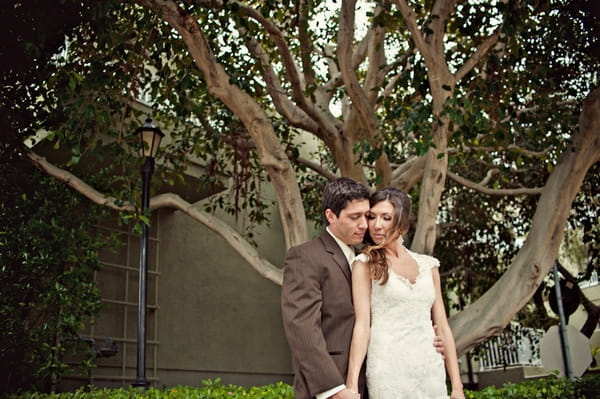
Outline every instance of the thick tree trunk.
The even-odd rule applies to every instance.
[[[437,228],[436,217],[444,188],[448,166],[448,154],[447,150],[448,134],[448,118],[440,116],[443,105],[449,94],[438,87],[431,87],[434,99],[434,116],[436,120],[432,131],[434,148],[430,148],[425,156],[425,166],[421,183],[419,198],[418,221],[411,247],[413,251],[432,255],[435,245],[437,236]],[[446,76],[444,83],[454,88],[454,82],[449,75],[438,71],[434,76]]]
[[[455,5],[453,0],[438,1],[433,4],[432,15],[438,16],[428,21],[427,30],[421,30],[414,11],[405,0],[396,0],[397,5],[403,17],[418,50],[424,58],[429,76],[429,85],[432,97],[432,111],[434,120],[432,128],[432,140],[433,148],[430,148],[425,156],[425,166],[420,189],[418,215],[418,222],[411,247],[413,251],[429,254],[433,253],[437,235],[436,228],[436,218],[445,184],[448,165],[448,116],[441,116],[446,99],[453,93],[456,83],[456,79],[450,72],[446,61],[443,42],[445,20]]]
[[[436,228],[436,217],[442,193],[444,189],[448,162],[445,142],[445,138],[436,145],[437,149],[430,149],[426,155],[425,167],[423,175],[419,197],[418,222],[411,248],[413,251],[421,253],[432,254],[434,249],[437,235]],[[439,153],[444,154],[443,158],[438,156]]]
[[[478,343],[491,336],[501,332],[517,312],[529,301],[541,282],[551,269],[556,258],[570,209],[570,205],[578,191],[589,168],[600,159],[600,87],[589,95],[584,104],[579,121],[579,131],[574,135],[572,147],[566,149],[560,161],[551,174],[541,194],[532,223],[532,227],[523,246],[514,259],[512,264],[504,275],[478,300],[450,319],[459,354],[463,354]]]

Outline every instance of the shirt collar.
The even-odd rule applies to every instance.
[[[355,249],[350,246],[342,241],[337,237],[330,231],[329,227],[326,227],[326,231],[332,236],[338,245],[341,249],[348,262],[351,268],[352,267],[352,263],[355,257]]]

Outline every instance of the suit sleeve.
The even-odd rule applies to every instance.
[[[321,324],[322,295],[319,268],[314,258],[300,247],[294,247],[289,250],[286,256],[282,288],[282,311],[285,333],[298,369],[296,372],[301,374],[306,380],[311,396],[318,394],[345,382],[328,351]]]

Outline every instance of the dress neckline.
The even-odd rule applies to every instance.
[[[411,251],[404,247],[407,253],[410,257],[416,263],[417,267],[417,274],[415,277],[414,282],[405,276],[397,272],[390,267],[388,267],[388,271],[390,272],[400,280],[407,284],[410,288],[413,288],[417,283],[421,277],[422,276],[422,272],[420,264],[411,252]]]
[[[415,279],[413,283],[410,279],[399,273],[390,268],[389,270],[394,276],[408,285],[412,288],[417,284],[422,275],[420,268],[419,268],[417,276],[416,275]]]

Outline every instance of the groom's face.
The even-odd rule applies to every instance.
[[[347,206],[341,211],[339,216],[336,216],[334,212],[329,209],[326,210],[326,215],[329,225],[330,231],[339,239],[343,242],[349,245],[353,245],[361,243],[368,227],[367,220],[367,215],[370,209],[368,199],[356,200],[348,202]]]

